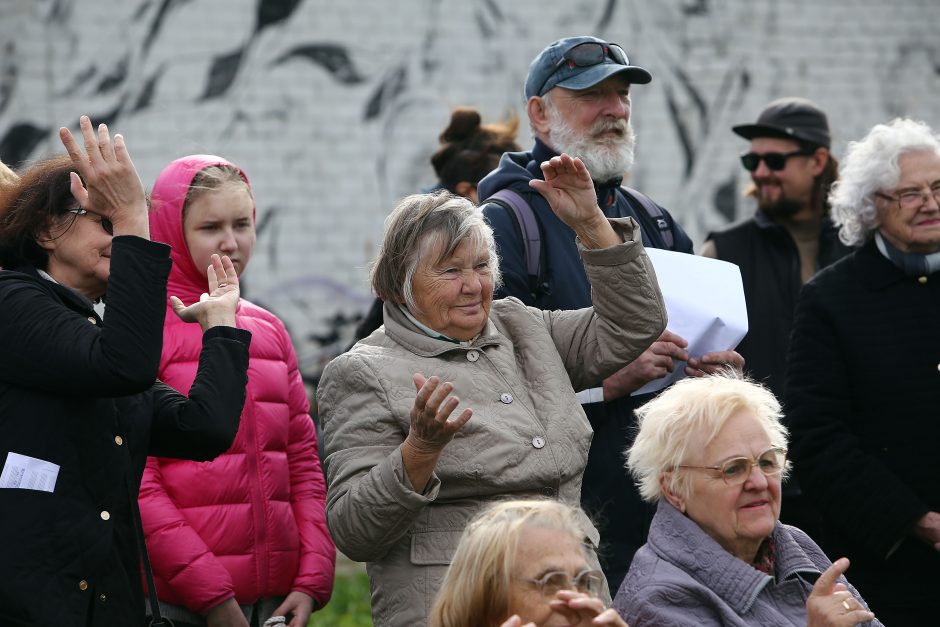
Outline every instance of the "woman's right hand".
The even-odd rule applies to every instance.
[[[404,463],[414,490],[422,493],[444,448],[451,440],[456,432],[469,420],[473,413],[470,408],[466,408],[454,419],[449,418],[459,404],[459,397],[449,396],[453,389],[453,384],[449,382],[442,383],[436,375],[426,379],[421,373],[414,373],[413,380],[417,393],[410,415],[410,429],[401,448]]]
[[[71,191],[79,206],[107,218],[114,224],[114,235],[135,235],[149,239],[148,208],[143,186],[125,145],[123,137],[119,134],[114,136],[113,143],[106,124],[100,124],[96,133],[88,116],[80,116],[80,127],[84,140],[85,148],[83,152],[68,128],[59,128],[59,136],[78,173],[71,172]]]
[[[248,621],[234,597],[233,597],[209,610],[206,616],[207,627],[249,627]]]
[[[875,616],[862,605],[848,590],[844,584],[835,582],[848,569],[850,561],[846,558],[840,558],[822,573],[816,582],[806,604],[807,614],[807,627],[850,627],[860,623],[873,620]]]
[[[207,268],[208,292],[202,294],[199,301],[187,306],[177,296],[170,296],[171,306],[179,318],[185,322],[199,322],[203,332],[215,326],[236,326],[236,311],[240,295],[239,279],[231,259],[227,256],[221,257],[214,253],[211,257],[211,265]]]

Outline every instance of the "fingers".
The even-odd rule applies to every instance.
[[[60,127],[59,132],[60,140],[65,148],[73,163],[77,165],[84,164],[84,156],[70,130],[65,127]]]
[[[103,161],[99,146],[98,139],[96,135],[91,121],[89,117],[84,115],[80,117],[80,129],[83,135],[86,155],[89,162],[93,167],[99,167]],[[105,133],[107,131],[105,126]]]
[[[814,585],[810,596],[824,596],[832,594],[834,585],[840,576],[842,576],[849,567],[849,560],[843,557],[837,560],[821,574]]]
[[[625,621],[620,616],[615,609],[609,608],[600,614],[592,620],[592,624],[601,625],[612,625],[616,627],[628,627]]]
[[[683,349],[688,346],[688,342],[682,337],[666,329],[657,340],[665,342],[670,342]]]
[[[651,348],[656,354],[665,356],[680,361],[686,361],[690,359],[686,351],[679,345],[671,341],[658,341],[653,343]]]
[[[426,384],[427,380],[422,374],[418,373],[414,373],[413,380],[416,390],[419,394],[419,396],[424,385]],[[417,397],[416,399],[416,408],[417,406]]]
[[[115,151],[112,143],[107,125],[101,122],[98,127],[98,135],[97,139],[100,152],[103,158],[107,161],[115,161]]]
[[[78,174],[74,172],[70,172],[70,192],[80,207],[88,206],[88,192],[81,180]]]
[[[207,272],[208,286],[210,293],[215,292],[219,286],[219,281],[215,266],[216,264],[217,255],[213,255],[212,263],[207,268]],[[220,262],[218,266],[221,266]]]

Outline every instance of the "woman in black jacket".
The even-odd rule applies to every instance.
[[[250,333],[234,328],[239,283],[230,260],[215,257],[209,272],[209,293],[188,308],[176,300],[173,307],[184,320],[200,322],[205,334],[198,375],[188,399],[155,379],[161,351],[170,247],[150,241],[146,198],[120,134],[111,138],[104,124],[95,131],[88,117],[81,117],[84,152],[66,128],[59,134],[70,156],[44,160],[23,173],[20,183],[0,193],[0,298],[0,465],[0,537],[3,543],[0,564],[0,625],[142,625],[143,599],[135,527],[136,495],[147,454],[207,460],[226,450],[235,436],[244,399]],[[106,325],[93,307],[107,293]]]

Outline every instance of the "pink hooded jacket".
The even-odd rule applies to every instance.
[[[164,458],[149,458],[140,491],[141,514],[159,599],[201,614],[233,596],[241,605],[299,590],[313,597],[317,608],[324,606],[331,594],[336,552],[325,522],[325,485],[308,400],[288,333],[278,317],[242,298],[237,309],[237,326],[252,331],[246,400],[237,437],[229,450],[211,462],[202,463]],[[233,165],[218,156],[195,155],[176,160],[164,169],[154,184],[150,219],[151,239],[171,245],[173,266],[168,283],[168,295],[176,295],[189,305],[207,289],[207,280],[192,261],[182,230],[181,210],[194,175],[210,165]],[[159,379],[187,394],[195,378],[202,339],[199,325],[182,323],[168,306]]]

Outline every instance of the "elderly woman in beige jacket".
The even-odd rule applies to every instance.
[[[591,388],[643,352],[666,327],[666,313],[651,264],[642,247],[638,226],[629,218],[608,220],[598,207],[592,181],[580,160],[563,154],[541,165],[546,180],[531,183],[549,202],[556,215],[575,231],[593,294],[592,309],[547,312],[527,307],[515,299],[491,299],[500,274],[492,233],[479,209],[466,200],[443,193],[405,198],[387,220],[383,243],[371,275],[373,288],[385,301],[385,325],[328,364],[317,391],[327,453],[327,520],[338,549],[353,559],[368,562],[375,625],[425,626],[432,602],[466,524],[486,503],[501,497],[549,496],[577,506],[592,432],[574,391]],[[585,520],[593,548],[599,540],[596,530]]]

